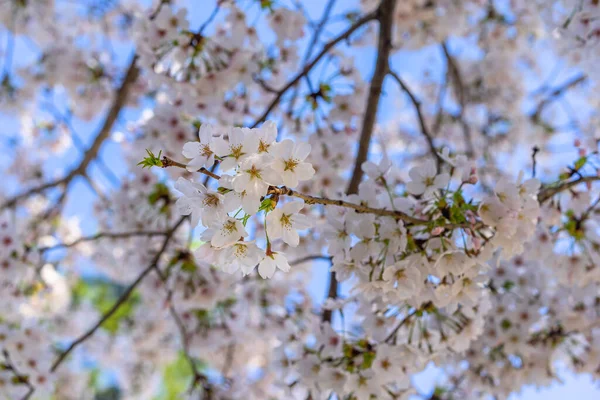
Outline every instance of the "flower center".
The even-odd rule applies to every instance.
[[[261,170],[256,168],[256,166],[255,165],[251,165],[253,166],[245,172],[249,174],[251,178],[256,179],[262,179],[261,176]]]
[[[226,221],[223,226],[223,230],[226,234],[230,234],[236,230],[236,225],[235,221],[232,220]]]
[[[243,245],[237,245],[236,244],[234,253],[237,258],[243,258],[246,256],[247,252],[247,246]]]
[[[258,151],[260,153],[268,152],[268,150],[270,146],[269,144],[265,142],[261,139],[259,142]]]
[[[395,272],[395,277],[397,280],[401,280],[405,278],[406,276],[405,270],[403,269],[401,269]]]
[[[204,199],[203,202],[204,205],[210,207],[217,207],[219,203],[219,199],[216,195],[212,194],[207,194]]]
[[[240,145],[231,145],[230,147],[231,151],[231,155],[236,159],[238,159],[243,155],[242,148],[244,146]]]
[[[285,229],[290,229],[292,225],[291,220],[291,215],[282,214],[280,221],[283,227],[287,228]]]
[[[295,168],[299,163],[299,160],[290,158],[292,159],[290,159],[286,160],[284,164],[284,171],[291,171],[293,172]]]
[[[206,157],[210,157],[213,153],[214,152],[210,149],[209,145],[205,144],[206,145],[202,145],[201,151],[201,155]]]

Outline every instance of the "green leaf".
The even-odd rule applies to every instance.
[[[190,385],[193,378],[193,372],[184,354],[180,353],[176,360],[166,366],[163,373],[163,378],[164,386],[163,393],[156,400],[175,400],[180,399]]]
[[[587,156],[582,156],[584,157],[580,157],[575,163],[574,166],[575,170],[579,170],[586,164],[587,160]]]
[[[86,280],[80,279],[74,286],[72,290],[73,294],[73,300],[75,304],[80,304],[84,301],[89,302],[99,313],[104,314],[110,310],[118,300],[125,289],[124,287],[109,281],[99,280]],[[121,305],[114,314],[103,323],[102,328],[110,333],[115,334],[119,329],[120,325],[132,315],[135,307],[139,302],[139,296],[134,293]]]
[[[163,164],[161,158],[162,154],[162,150],[160,151],[159,152],[157,156],[150,150],[146,149],[148,156],[146,157],[136,165],[142,165],[142,168],[150,168],[154,166],[163,167]]]

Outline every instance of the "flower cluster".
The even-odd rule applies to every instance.
[[[308,218],[300,213],[304,205],[302,201],[289,202],[278,208],[278,200],[272,189],[282,185],[289,189],[297,188],[299,182],[311,179],[315,172],[311,164],[305,161],[312,147],[306,143],[296,143],[289,139],[276,143],[277,129],[273,122],[266,122],[258,129],[232,128],[222,133],[209,124],[202,125],[199,131],[199,141],[185,143],[182,154],[188,158],[187,169],[193,171],[210,168],[218,161],[220,169],[227,174],[219,176],[219,188],[215,191],[210,190],[203,184],[179,178],[174,187],[184,195],[178,199],[176,206],[181,214],[191,216],[193,227],[200,223],[206,228],[201,237],[213,254],[211,259],[225,271],[231,273],[241,270],[244,275],[249,274],[259,264],[258,271],[263,278],[271,278],[276,270],[288,271],[290,267],[284,255],[274,250],[271,243],[278,239],[295,248],[299,243],[298,231],[311,227]],[[260,212],[265,214],[265,249],[260,249],[258,237],[249,240],[248,223],[250,218]]]

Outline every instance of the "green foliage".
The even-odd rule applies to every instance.
[[[193,377],[193,372],[184,354],[180,353],[176,360],[166,366],[163,373],[163,379],[164,385],[161,394],[154,400],[178,400],[191,384]]]
[[[585,165],[587,161],[587,157],[586,156],[582,156],[584,157],[581,157],[575,162],[574,167],[575,170],[579,170]]]
[[[125,288],[122,286],[108,281],[100,280],[87,280],[81,279],[73,286],[73,296],[75,304],[79,304],[84,301],[89,302],[99,313],[104,314],[116,303],[123,292]],[[113,315],[104,322],[102,328],[113,334],[117,332],[121,324],[130,318],[136,305],[139,303],[139,297],[134,292],[118,309]]]
[[[154,166],[163,167],[163,164],[161,158],[162,154],[162,150],[161,149],[156,157],[151,150],[147,149],[146,150],[148,156],[146,157],[136,165],[142,165],[142,168],[150,168]]]
[[[171,194],[168,187],[163,183],[158,183],[154,186],[154,190],[149,194],[148,199],[149,203],[154,206],[160,201],[162,200],[162,204],[160,210],[160,212],[164,214],[168,212],[171,201]]]

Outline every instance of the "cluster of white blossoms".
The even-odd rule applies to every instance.
[[[184,195],[175,204],[182,215],[191,215],[193,227],[200,223],[207,228],[202,234],[202,239],[212,251],[211,259],[225,271],[231,274],[239,270],[246,276],[258,265],[258,272],[264,278],[271,278],[277,269],[288,271],[290,267],[283,253],[274,250],[272,242],[280,239],[289,246],[296,247],[299,243],[298,231],[311,227],[308,217],[300,213],[304,205],[302,201],[289,202],[279,206],[276,198],[266,198],[270,189],[283,185],[290,190],[296,188],[300,182],[311,179],[315,172],[311,164],[305,161],[312,147],[306,143],[297,143],[290,139],[277,142],[277,126],[270,121],[255,129],[232,128],[223,133],[209,124],[202,125],[199,131],[199,141],[185,143],[182,155],[191,160],[186,164],[189,171],[211,168],[217,161],[224,174],[219,179],[219,188],[215,191],[210,190],[204,185],[179,177],[174,187]],[[265,249],[258,247],[264,241],[256,237],[249,241],[249,218],[260,212],[264,212],[266,233],[264,240]]]
[[[600,5],[597,0],[380,0],[305,2],[262,0],[87,0],[0,0],[0,110],[5,125],[1,136],[3,189],[0,194],[0,398],[28,400],[115,398],[126,400],[165,399],[242,400],[406,400],[415,396],[438,400],[506,398],[527,385],[550,386],[561,378],[556,363],[600,379],[600,225],[597,70]],[[413,377],[433,365],[444,373],[436,388],[415,387]]]

